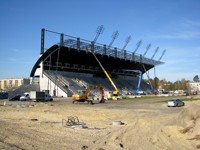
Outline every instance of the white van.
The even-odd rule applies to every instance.
[[[26,92],[20,97],[20,101],[23,101],[30,100],[30,93],[28,92]]]

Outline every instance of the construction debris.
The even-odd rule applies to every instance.
[[[88,128],[84,122],[80,122],[77,116],[69,116],[67,120],[63,119],[62,120],[62,126],[64,127],[65,126],[70,127],[74,129],[75,128],[83,129],[84,128]]]

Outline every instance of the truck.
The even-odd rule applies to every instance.
[[[42,91],[30,91],[30,99],[33,101],[53,101],[53,99],[51,95],[49,95],[49,93]]]

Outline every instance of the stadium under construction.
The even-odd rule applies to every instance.
[[[96,42],[99,35],[101,34],[99,28],[97,32],[97,35],[93,41],[90,41],[56,32],[44,29],[41,29],[41,49],[39,58],[33,67],[30,75],[31,79],[31,83],[39,82],[40,91],[48,91],[50,95],[55,96],[69,97],[78,92],[82,90],[85,90],[88,86],[101,84],[105,91],[113,91],[113,88],[101,67],[93,55],[93,53],[105,69],[118,89],[120,93],[126,92],[127,93],[136,93],[140,90],[148,92],[151,92],[152,88],[151,84],[146,83],[142,79],[142,75],[146,73],[157,65],[163,64],[165,62],[160,61],[164,53],[161,56],[159,60],[154,60],[152,55],[152,58],[146,58],[145,55],[140,54],[136,54],[136,52],[128,52],[125,48],[129,41],[127,41],[123,49],[119,49],[110,45],[106,45],[100,44]],[[44,46],[45,44],[45,33],[47,32],[60,35],[60,41],[56,43],[46,50]]]

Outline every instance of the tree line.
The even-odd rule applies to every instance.
[[[150,79],[150,81],[152,85],[155,89],[160,89],[158,88],[164,89],[168,91],[180,90],[184,90],[189,91],[190,89],[189,82],[192,82],[189,80],[184,79],[178,80],[175,82],[166,81],[166,79],[162,79],[161,81],[158,77],[153,78],[155,79]],[[200,82],[199,77],[198,75],[195,75],[193,79],[194,82]],[[148,82],[147,80],[146,82]]]

